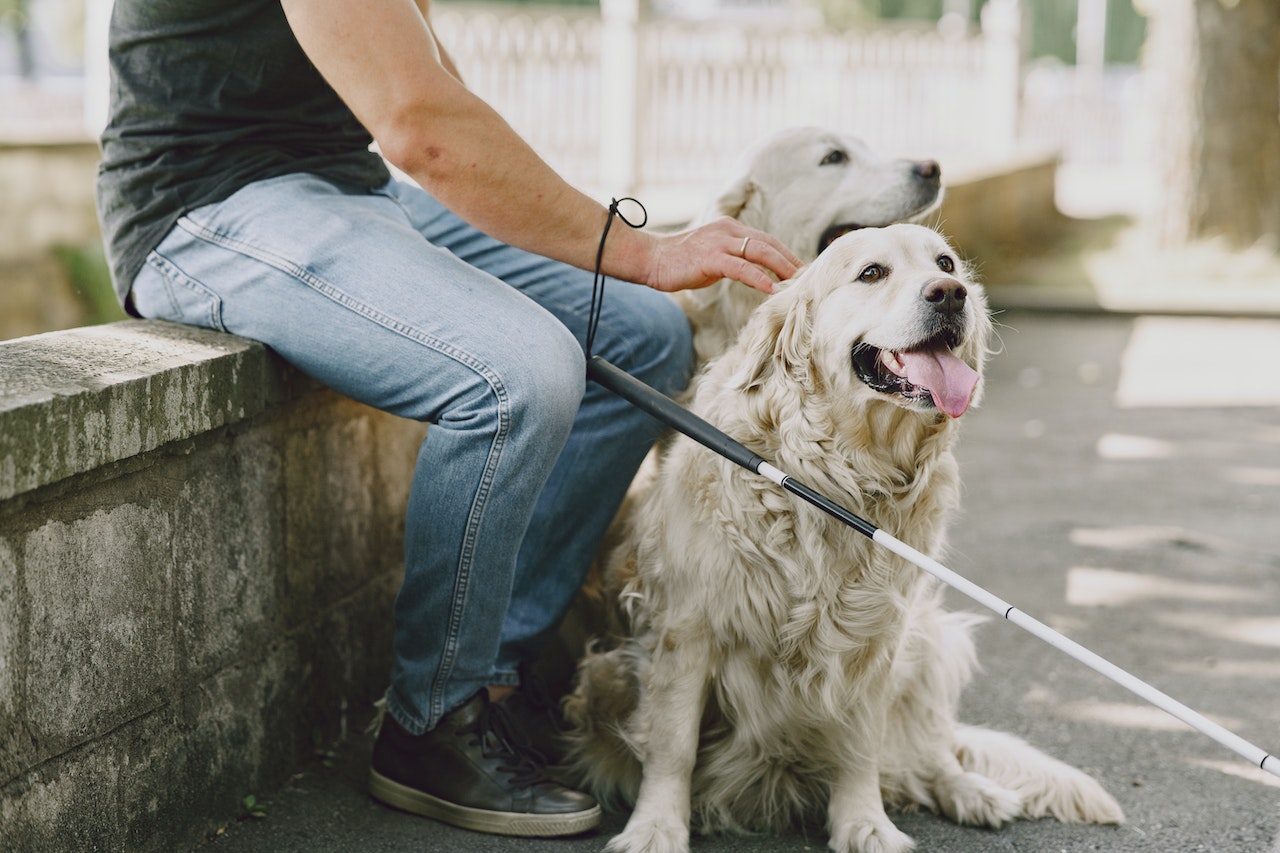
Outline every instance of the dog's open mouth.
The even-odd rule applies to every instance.
[[[855,372],[860,380],[875,391],[933,405],[950,417],[958,418],[967,410],[979,378],[977,373],[952,352],[960,342],[954,333],[947,332],[904,350],[881,349],[866,343],[857,343],[852,350],[852,361]]]
[[[849,223],[839,223],[830,226],[821,234],[817,248],[820,255],[830,244],[843,235],[863,228],[868,226],[859,224]]]

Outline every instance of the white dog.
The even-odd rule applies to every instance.
[[[733,175],[703,213],[701,222],[726,215],[776,237],[807,263],[839,235],[860,228],[918,220],[936,208],[942,199],[941,168],[932,160],[917,161],[879,156],[857,137],[818,127],[796,127],[771,135],[746,152],[739,160]],[[727,279],[708,288],[675,294],[692,322],[697,363],[701,366],[728,347],[764,294]]]
[[[606,565],[606,579],[630,631],[618,647],[588,654],[580,666],[578,690],[566,701],[576,770],[603,802],[634,802],[632,817],[609,851],[687,851],[691,815],[704,831],[776,830],[825,813],[833,851],[906,851],[914,845],[886,816],[886,807],[924,806],[965,824],[997,827],[1015,818],[1051,815],[1065,821],[1120,822],[1122,810],[1095,780],[1009,735],[958,724],[956,706],[973,664],[972,615],[947,613],[940,607],[941,589],[930,576],[759,477],[680,436],[667,445],[656,475]],[[736,342],[694,382],[691,409],[798,479],[927,554],[940,554],[948,516],[958,503],[958,469],[952,453],[959,417],[979,396],[990,324],[983,293],[939,234],[920,225],[897,225],[844,235],[754,312]]]
[[[884,157],[873,152],[860,138],[821,127],[805,126],[782,130],[763,139],[738,158],[729,177],[697,220],[703,223],[725,215],[777,237],[805,262],[810,262],[837,237],[853,230],[921,219],[938,208],[943,195],[940,166],[934,161]],[[707,288],[673,294],[688,316],[693,330],[695,365],[700,367],[727,348],[765,295],[735,281],[723,280]],[[582,592],[572,605],[546,657],[551,682],[559,686],[584,649],[589,638],[615,630],[604,602],[598,562],[588,575]],[[605,543],[606,551],[617,538],[634,505],[652,480],[652,453],[636,477]]]

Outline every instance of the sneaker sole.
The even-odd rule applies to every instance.
[[[390,806],[466,829],[493,834],[527,837],[553,837],[579,834],[596,827],[601,821],[602,811],[598,804],[587,810],[562,814],[534,814],[477,809],[448,802],[421,791],[393,781],[371,769],[369,791],[372,797]]]

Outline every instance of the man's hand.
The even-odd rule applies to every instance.
[[[724,217],[700,227],[658,237],[650,272],[641,282],[659,290],[672,291],[705,287],[723,278],[736,280],[765,293],[771,293],[775,280],[788,279],[797,272],[802,263],[788,248],[772,236],[746,226],[732,218]]]
[[[647,285],[655,289],[668,292],[705,287],[725,278],[736,280],[765,293],[772,293],[775,281],[791,278],[803,264],[791,251],[774,237],[728,217],[723,217],[700,226],[673,233],[654,234],[615,226],[609,231],[602,263],[603,272],[613,277]]]

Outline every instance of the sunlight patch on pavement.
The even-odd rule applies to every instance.
[[[1096,445],[1096,452],[1101,459],[1112,460],[1167,459],[1175,456],[1175,447],[1172,443],[1158,439],[1128,435],[1107,433],[1099,438]]]
[[[1121,359],[1121,371],[1116,396],[1117,406],[1128,407],[1280,406],[1280,320],[1146,316],[1135,320],[1129,343]]]
[[[1139,705],[1115,702],[1087,701],[1076,701],[1061,704],[1054,709],[1055,715],[1074,722],[1101,724],[1115,728],[1156,731],[1183,732],[1195,732],[1192,727],[1165,711],[1152,705]],[[1216,717],[1212,720],[1230,730],[1241,725],[1239,720]]]
[[[1244,467],[1230,468],[1223,472],[1223,476],[1228,482],[1239,485],[1264,486],[1280,486],[1280,468]]]
[[[1262,427],[1255,430],[1246,437],[1252,440],[1264,443],[1275,443],[1280,444],[1280,426],[1275,427]]]
[[[1236,618],[1226,619],[1216,614],[1176,613],[1156,614],[1160,622],[1182,630],[1192,630],[1208,636],[1249,645],[1271,648],[1280,648],[1280,618]]]
[[[1259,767],[1255,767],[1243,761],[1237,761],[1197,759],[1187,759],[1189,764],[1265,785],[1280,788],[1280,778],[1273,775]]]
[[[1240,602],[1256,600],[1256,592],[1242,587],[1182,581],[1153,575],[1086,567],[1075,567],[1068,571],[1066,597],[1068,603],[1077,606],[1093,606],[1104,605],[1119,606],[1156,599],[1168,599],[1201,602]]]
[[[1150,548],[1159,546],[1176,545],[1199,544],[1199,537],[1195,537],[1189,532],[1176,526],[1148,526],[1139,525],[1104,528],[1073,528],[1069,535],[1070,542],[1075,545],[1113,550],[1129,550]]]

